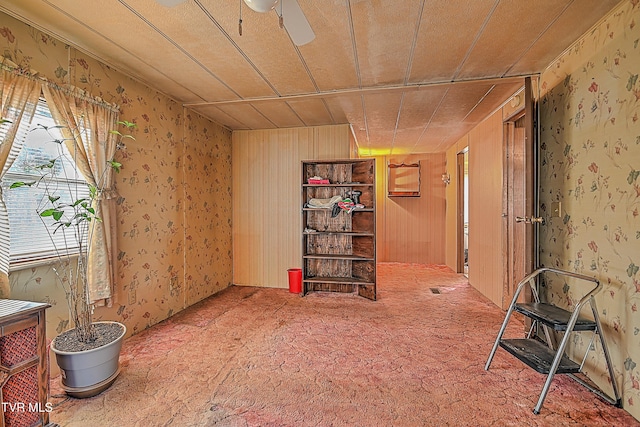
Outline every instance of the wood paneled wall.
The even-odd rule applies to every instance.
[[[376,161],[377,227],[377,262],[403,262],[433,264],[445,264],[445,186],[442,180],[442,175],[445,171],[446,156],[444,152],[435,154],[422,154],[398,157],[381,157]],[[387,163],[412,163],[421,162],[421,197],[387,197]]]
[[[502,244],[503,150],[503,132],[502,111],[500,110],[481,123],[469,133],[469,282],[498,306],[502,306],[503,275]]]
[[[233,131],[232,138],[233,273],[233,283],[237,285],[288,288],[287,268],[301,268],[302,247],[301,238],[301,160],[349,158],[351,133],[349,125],[328,126],[267,130]]]

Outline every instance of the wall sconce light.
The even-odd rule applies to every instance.
[[[450,175],[446,172],[442,174],[442,181],[443,181],[445,185],[449,185],[451,181]]]

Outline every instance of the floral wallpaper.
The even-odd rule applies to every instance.
[[[622,3],[595,28],[574,44],[571,49],[549,66],[541,77],[541,206],[546,225],[541,228],[541,264],[594,276],[603,284],[603,289],[596,297],[596,301],[625,409],[640,420],[640,112],[640,1],[630,0]],[[568,306],[578,301],[587,287],[555,279],[545,283],[547,297],[561,305]],[[586,364],[590,377],[606,391],[611,393],[601,346],[596,345]],[[571,344],[571,351],[576,358],[582,356],[589,345],[590,334],[580,334]],[[561,216],[556,218],[551,215],[553,202],[561,202]]]
[[[117,156],[123,164],[123,169],[116,177],[116,187],[120,197],[117,202],[118,271],[113,306],[97,308],[94,318],[122,321],[127,327],[129,336],[169,317],[176,312],[230,285],[232,280],[231,229],[231,132],[191,111],[184,109],[170,98],[61,42],[7,15],[0,13],[0,53],[23,68],[34,70],[49,79],[61,84],[69,83],[107,101],[121,105],[121,118],[136,123],[135,141],[126,141],[126,149],[118,152]],[[53,307],[47,311],[49,338],[70,326],[63,289],[56,284],[50,265],[10,272],[11,298],[49,302]]]
[[[186,115],[186,126],[192,142],[185,151],[185,175],[191,178],[185,182],[185,209],[187,220],[185,234],[186,251],[189,255],[186,260],[186,304],[190,305],[210,295],[212,290],[218,291],[229,286],[230,278],[228,274],[232,269],[232,248],[230,236],[232,228],[231,173],[231,146],[228,142],[232,136],[230,131],[211,134],[209,121],[191,112]],[[222,169],[219,165],[227,166]]]

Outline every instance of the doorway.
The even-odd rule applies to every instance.
[[[518,282],[536,267],[535,256],[537,252],[536,241],[536,234],[541,218],[537,217],[537,186],[535,136],[535,104],[531,78],[527,77],[525,81],[523,108],[506,119],[504,124],[503,195],[503,227],[502,252],[504,277],[502,297],[502,309],[508,308]],[[523,301],[530,301],[531,296],[527,290],[523,297]]]
[[[456,182],[459,183],[457,190],[457,195],[458,217],[457,215],[458,254],[457,258],[458,262],[457,271],[464,274],[468,278],[469,260],[469,171],[468,167],[469,161],[469,157],[468,146],[457,155],[457,178]]]

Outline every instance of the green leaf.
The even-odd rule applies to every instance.
[[[52,216],[55,209],[51,208],[53,209],[47,209],[41,212],[40,211],[40,216],[43,217],[47,217]]]
[[[12,121],[5,119],[0,119],[0,125],[3,124],[8,123],[12,123]]]
[[[122,165],[122,164],[114,160],[111,160],[109,163],[112,168],[117,172],[115,173],[119,173],[121,169]]]
[[[131,135],[127,134],[123,134],[120,132],[116,130],[111,130],[110,133],[113,134],[120,136],[122,138],[126,138],[130,139],[135,140],[135,139],[136,138]]]
[[[31,186],[35,184],[35,181],[31,182],[14,182],[10,187],[10,189],[19,188],[25,186]]]
[[[126,127],[130,129],[137,127],[137,126],[135,123],[124,120],[120,121],[117,122],[117,123]]]
[[[64,215],[64,211],[54,208],[43,210],[40,214],[41,217],[53,217],[55,221],[59,221],[62,217]]]
[[[52,203],[53,203],[60,199],[60,196],[48,196],[49,201]]]
[[[86,201],[89,199],[83,198],[75,201],[72,206],[75,207],[81,204],[84,206],[83,201],[86,205]]]
[[[640,176],[640,171],[634,170],[632,170],[629,175],[627,179],[627,181],[629,184],[633,184],[633,182],[637,180],[638,176]]]
[[[56,159],[52,159],[48,161],[50,162],[38,166],[37,169],[50,169],[54,168],[56,161]]]

